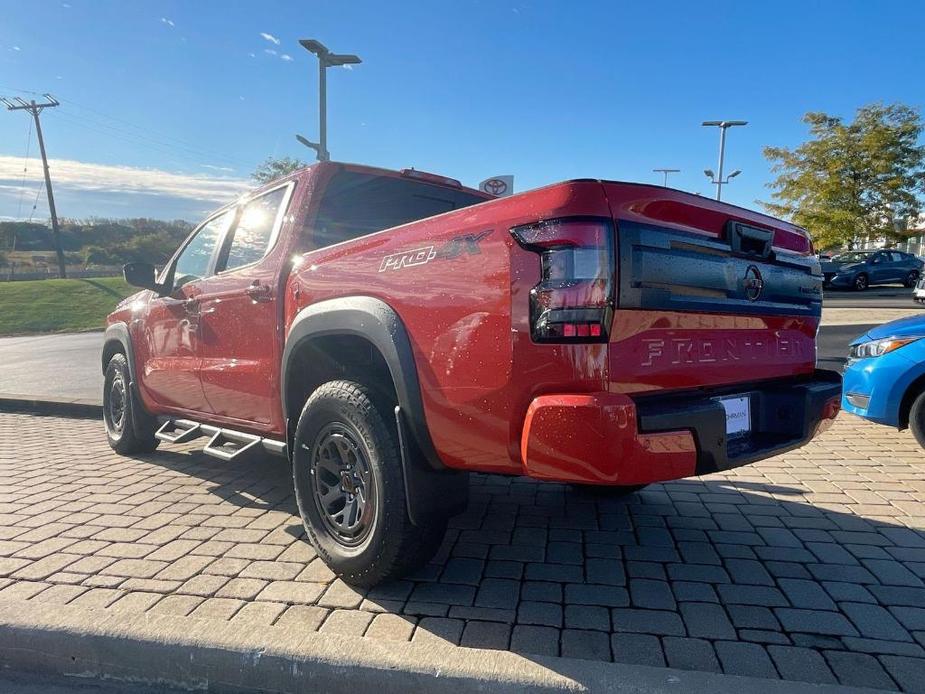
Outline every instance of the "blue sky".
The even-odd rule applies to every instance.
[[[797,145],[806,134],[799,117],[809,109],[849,116],[860,105],[877,100],[923,106],[923,50],[908,28],[925,25],[925,4],[890,2],[540,2],[532,0],[285,2],[50,0],[0,0],[0,95],[29,97],[25,90],[53,93],[63,105],[42,115],[61,216],[148,216],[193,219],[246,188],[249,172],[267,155],[289,155],[311,160],[313,153],[294,141],[295,132],[317,137],[317,63],[297,43],[298,38],[319,38],[334,51],[360,54],[363,65],[329,71],[329,146],[335,159],[399,168],[409,166],[457,177],[470,185],[492,174],[513,173],[519,191],[569,177],[597,177],[656,182],[655,167],[681,168],[672,186],[712,195],[702,169],[715,168],[719,133],[699,125],[705,119],[745,119],[750,125],[730,131],[726,168],[744,171],[723,193],[727,200],[750,207],[768,196],[769,167],[761,153],[763,145]],[[0,218],[28,217],[37,194],[40,168],[31,161],[21,188],[29,120],[23,113],[0,112]],[[39,195],[35,218],[48,216],[43,193]]]

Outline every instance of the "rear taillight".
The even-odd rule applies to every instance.
[[[614,305],[614,244],[611,220],[591,219],[560,219],[512,228],[511,233],[521,246],[540,255],[541,281],[530,291],[531,334],[535,342],[607,342]]]

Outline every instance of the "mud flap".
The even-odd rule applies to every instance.
[[[420,527],[425,526],[436,520],[441,520],[461,513],[467,507],[469,494],[468,473],[456,470],[435,470],[424,462],[422,456],[414,454],[414,443],[409,436],[405,425],[401,407],[395,405],[395,415],[406,494],[407,511],[412,524]]]

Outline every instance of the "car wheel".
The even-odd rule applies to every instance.
[[[854,278],[853,286],[856,291],[863,291],[867,289],[869,285],[867,274],[861,273]]]
[[[908,288],[914,287],[918,279],[919,273],[913,270],[909,272],[906,276],[904,280],[904,286]]]
[[[435,554],[445,533],[447,518],[438,519],[425,528],[412,524],[408,515],[405,488],[397,433],[366,387],[354,382],[341,380],[322,384],[306,401],[294,434],[292,461],[296,501],[308,536],[319,555],[331,570],[346,582],[358,586],[370,586],[399,577],[423,565]]]
[[[122,353],[113,355],[105,371],[103,398],[103,418],[109,444],[114,451],[124,455],[151,452],[158,446],[159,442],[154,436],[155,430],[154,422],[146,413],[137,411],[130,389],[131,382],[127,359]]]
[[[921,447],[925,448],[925,392],[921,392],[914,400],[909,413],[909,426],[915,438]]]

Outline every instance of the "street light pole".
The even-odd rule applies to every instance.
[[[653,172],[662,173],[664,177],[663,180],[663,186],[668,188],[668,180],[669,174],[674,173],[678,173],[682,170],[678,169],[661,168],[653,169]]]
[[[747,125],[747,121],[727,121],[706,121],[701,124],[704,126],[711,126],[720,128],[720,141],[718,167],[718,175],[714,181],[712,172],[708,174],[712,182],[717,185],[716,199],[721,201],[722,186],[729,183],[729,180],[740,173],[739,170],[724,180],[723,176],[726,134],[726,130],[730,127]]]
[[[303,39],[298,42],[307,50],[317,56],[319,63],[319,143],[314,143],[300,135],[296,134],[296,139],[304,145],[316,151],[318,161],[327,161],[331,158],[327,147],[326,80],[326,72],[328,67],[362,63],[361,59],[357,55],[347,54],[337,54],[333,53],[319,41],[312,39]]]
[[[319,58],[319,142],[321,150],[319,160],[327,161],[331,158],[327,147],[327,125],[326,102],[326,81],[327,67],[324,60]]]

